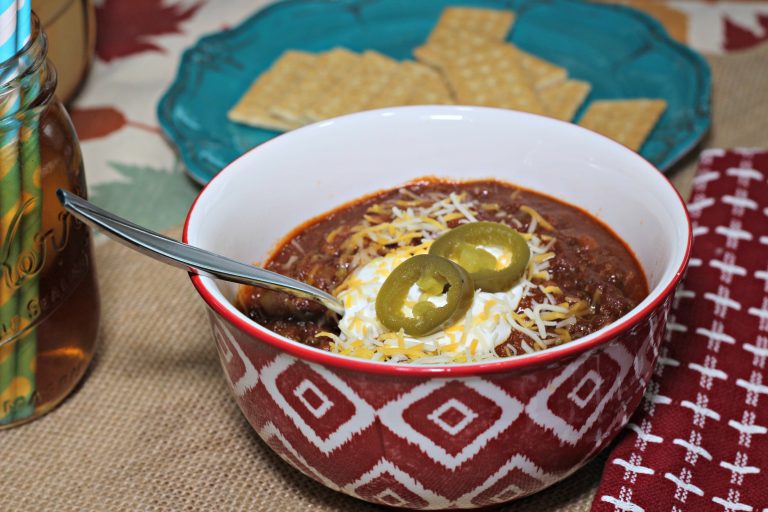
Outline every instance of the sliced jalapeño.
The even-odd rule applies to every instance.
[[[486,292],[498,292],[510,290],[523,274],[530,258],[530,250],[526,241],[517,231],[506,225],[493,222],[473,222],[458,226],[439,237],[430,247],[429,254],[446,258],[458,264],[469,272],[476,287]],[[498,249],[502,255],[498,258],[487,249]]]
[[[464,315],[471,305],[474,293],[474,285],[468,272],[448,259],[434,255],[422,254],[410,258],[396,267],[383,284],[376,298],[376,313],[380,322],[391,331],[403,330],[405,334],[417,337],[429,335],[457,321]],[[419,296],[409,309],[406,304],[413,301],[413,289]]]

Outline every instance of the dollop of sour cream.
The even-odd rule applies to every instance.
[[[476,290],[471,307],[461,319],[437,332],[423,337],[414,337],[406,335],[394,335],[377,320],[375,304],[377,295],[384,282],[393,270],[411,256],[427,252],[429,244],[424,244],[418,252],[408,248],[399,249],[373,259],[353,272],[349,277],[345,289],[338,295],[345,305],[345,312],[339,323],[341,343],[361,345],[378,353],[386,353],[393,361],[413,359],[413,354],[419,354],[414,362],[427,363],[482,360],[496,357],[494,348],[508,339],[512,330],[512,315],[516,310],[523,295],[523,285],[519,283],[508,291],[493,293]],[[413,286],[408,298],[414,303],[418,300],[419,291]]]

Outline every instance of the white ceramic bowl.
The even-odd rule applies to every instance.
[[[197,276],[192,281],[208,305],[223,366],[241,409],[262,438],[293,466],[330,487],[375,503],[415,508],[470,508],[496,504],[535,492],[569,475],[605,446],[627,421],[650,378],[674,288],[686,266],[691,240],[690,225],[684,203],[666,178],[641,157],[611,140],[571,124],[533,115],[497,109],[461,107],[401,107],[355,114],[298,129],[259,146],[229,165],[203,191],[189,213],[184,237],[188,243],[244,261],[262,261],[284,235],[303,222],[351,200],[427,175],[456,179],[496,178],[545,193],[584,209],[611,227],[633,249],[649,279],[651,294],[626,316],[594,334],[542,352],[486,363],[424,367],[389,365],[331,354],[283,338],[250,321],[231,304],[236,287]],[[439,421],[439,412],[451,409],[463,417],[461,430]]]

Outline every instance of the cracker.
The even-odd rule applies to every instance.
[[[394,106],[424,104],[450,104],[454,103],[446,82],[440,73],[429,67],[412,61],[403,61],[391,76],[386,84],[368,103],[364,108],[369,109],[384,108]]]
[[[281,119],[273,115],[271,111],[271,105],[298,86],[303,79],[317,66],[318,58],[314,55],[298,51],[285,51],[271,67],[257,78],[238,102],[228,113],[228,118],[233,121],[271,130],[286,131],[299,126],[299,124]]]
[[[567,80],[562,82],[551,85],[537,91],[539,97],[546,109],[548,116],[565,121],[570,121],[589,93],[592,85],[587,82],[578,80]]]
[[[407,62],[403,65],[408,69],[411,76],[411,80],[414,85],[410,94],[405,103],[407,105],[417,105],[421,104],[426,105],[453,104],[454,102],[447,84],[441,74],[429,67],[418,63],[411,62]]]
[[[529,75],[533,84],[536,89],[540,89],[564,81],[567,77],[567,71],[566,69],[527,52],[511,44],[508,45],[512,48],[512,52],[517,56],[524,69]]]
[[[444,34],[459,31],[473,32],[480,35],[491,41],[504,41],[515,19],[514,12],[480,8],[450,7],[444,9],[436,25],[429,36],[430,42]]]
[[[418,47],[413,50],[413,54],[415,59],[427,65],[439,68],[451,61],[453,55],[444,47],[437,44],[427,44],[422,46]]]
[[[477,51],[458,56],[442,68],[458,104],[479,105],[506,108],[541,114],[546,112],[535,92],[529,76],[524,70],[517,56],[509,45],[493,45]]]
[[[501,44],[476,33],[462,30],[451,32],[447,32],[439,36],[434,37],[426,44],[416,48],[413,52],[416,59],[425,64],[438,68],[440,68],[449,63],[456,57],[477,51],[481,51],[485,48],[496,45]]]
[[[519,61],[525,72],[529,74],[534,87],[538,89],[563,81],[567,78],[567,70],[521,49],[510,43],[501,43],[493,41],[474,33],[463,31],[457,31],[435,38],[426,44],[414,50],[414,56],[421,62],[437,68],[442,68],[449,64],[455,59],[470,53],[483,52],[490,48],[500,45],[509,46],[507,52]]]
[[[635,151],[639,150],[666,108],[667,104],[664,100],[656,99],[632,99],[630,100],[601,100],[591,102],[578,124],[584,127],[602,134],[622,144]]]
[[[389,78],[398,69],[398,62],[375,51],[366,51],[362,56],[358,64],[351,67],[336,86],[319,95],[308,108],[305,115],[313,122],[363,110],[369,102],[387,83]]]
[[[306,115],[306,109],[319,98],[333,89],[359,62],[360,56],[343,48],[337,48],[320,55],[318,64],[311,72],[307,74],[297,87],[290,91],[273,104],[271,111],[275,116],[290,122],[305,124],[311,121]]]
[[[409,64],[415,64],[410,61],[406,61],[399,64],[396,70],[389,76],[387,81],[381,89],[369,99],[369,102],[365,105],[365,109],[374,109],[405,105],[408,99],[411,95],[416,85],[415,80],[415,76],[410,70]]]

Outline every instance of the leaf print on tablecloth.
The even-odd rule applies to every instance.
[[[95,204],[140,225],[159,231],[165,230],[182,224],[188,210],[199,191],[198,187],[190,181],[178,165],[171,170],[114,162],[109,162],[110,166],[123,176],[125,180],[96,184],[90,188],[90,200]]]
[[[94,108],[75,108],[70,111],[70,116],[75,127],[79,140],[84,141],[108,136],[126,126],[129,126],[153,133],[160,134],[160,128],[133,121],[127,119],[123,113],[114,107],[96,107]]]
[[[106,0],[96,7],[96,25],[97,29],[96,52],[99,58],[107,62],[119,58],[146,51],[164,52],[163,48],[153,43],[150,36],[182,33],[180,23],[191,18],[203,4],[203,0],[190,5],[182,5],[182,2],[172,2],[161,0]]]
[[[724,25],[724,48],[729,51],[750,48],[764,42],[768,42],[768,15],[756,14],[756,22],[762,29],[757,32],[753,32],[749,27],[742,26],[732,21],[726,15],[723,19]]]
[[[105,107],[101,108],[73,109],[69,112],[80,142],[96,138],[104,137],[124,127],[127,121],[123,113],[112,107]]]

